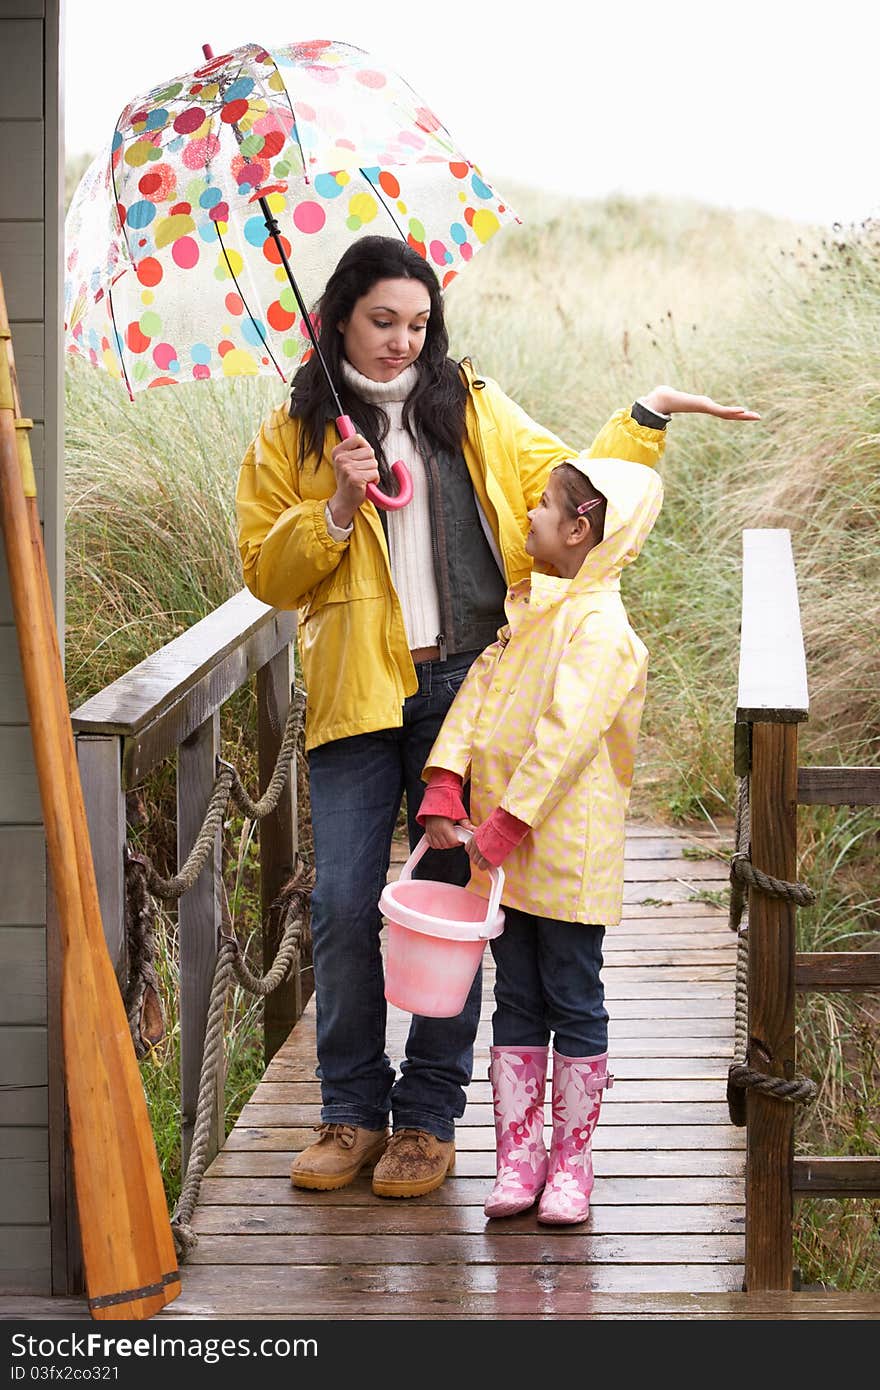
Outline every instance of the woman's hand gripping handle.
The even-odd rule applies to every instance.
[[[384,494],[372,480],[366,484],[365,495],[373,504],[385,510],[395,510],[403,508],[410,502],[413,492],[412,480],[404,463],[399,460],[392,465],[391,471],[397,483],[399,493],[394,497]],[[357,432],[349,416],[341,415],[336,421],[341,440],[346,441],[356,436]]]

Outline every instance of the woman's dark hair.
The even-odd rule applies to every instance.
[[[579,469],[568,463],[564,463],[553,469],[553,476],[559,480],[562,499],[566,508],[572,519],[581,514],[585,515],[599,542],[603,539],[607,500],[604,495],[595,488],[590,481]],[[589,502],[598,502],[596,506],[579,513],[579,509]]]
[[[381,279],[418,279],[427,289],[431,301],[423,348],[417,360],[418,379],[403,408],[403,424],[415,441],[420,434],[428,447],[459,451],[464,437],[467,392],[455,363],[448,357],[448,341],[439,282],[429,264],[403,241],[383,236],[365,236],[354,242],[339,260],[317,305],[319,344],[345,413],[350,415],[375,452],[383,486],[389,489],[390,469],[382,448],[387,429],[387,416],[375,403],[367,402],[355,394],[342,373],[343,339],[337,324],[349,317],[355,304]],[[301,419],[300,464],[309,453],[319,460],[323,451],[326,423],[337,416],[335,402],[316,353],[297,370],[292,382],[290,414]]]

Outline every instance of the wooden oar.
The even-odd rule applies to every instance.
[[[105,943],[42,539],[27,433],[30,422],[22,420],[5,299],[0,280],[0,512],[53,886],[59,916],[63,953],[62,998],[63,1053],[75,1187],[89,1306],[95,1319],[142,1319],[151,1316],[181,1292],[169,1215],[145,1097],[119,989]]]

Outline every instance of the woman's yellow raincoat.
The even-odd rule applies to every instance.
[[[608,499],[604,536],[571,580],[536,573],[510,588],[506,604],[508,626],[473,665],[444,722],[422,775],[441,767],[471,779],[471,819],[478,825],[498,806],[532,828],[504,862],[503,905],[563,921],[613,925],[620,920],[623,892],[624,820],[633,778],[635,750],[646,689],[648,651],[631,627],[620,594],[620,571],[637,557],[661,507],[662,484],[655,470],[610,458],[594,458],[587,471],[592,484]],[[474,871],[474,883],[485,884],[483,876]]]
[[[338,441],[335,426],[328,424],[322,460],[299,463],[300,424],[283,405],[271,413],[249,448],[240,470],[236,500],[244,581],[255,597],[279,609],[298,609],[298,638],[303,676],[308,691],[306,746],[401,725],[403,700],[418,689],[398,597],[392,583],[387,543],[377,510],[367,501],[355,514],[353,536],[339,543],[330,537],[325,522],[325,504],[336,489],[331,453]],[[477,498],[497,541],[509,584],[528,576],[532,563],[524,547],[528,511],[538,503],[551,468],[578,452],[536,423],[491,380],[478,378],[467,360],[460,365],[468,390],[464,455]],[[619,410],[603,428],[590,451],[653,464],[662,455],[664,432],[637,424],[628,410]]]

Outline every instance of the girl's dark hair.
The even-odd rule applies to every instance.
[[[342,334],[338,331],[338,322],[348,319],[356,302],[381,279],[418,279],[427,289],[431,301],[423,348],[417,360],[418,379],[403,408],[403,424],[415,441],[420,434],[428,447],[459,451],[464,437],[467,392],[455,363],[448,357],[448,338],[439,283],[429,264],[405,243],[392,237],[368,236],[357,239],[340,258],[316,307],[318,341],[342,406],[374,449],[383,487],[393,492],[395,488],[382,445],[388,429],[386,414],[376,405],[358,397],[345,380],[341,366],[344,355]],[[316,353],[297,370],[291,386],[290,414],[301,419],[300,464],[309,454],[321,461],[327,421],[337,418],[336,405]]]
[[[607,500],[604,495],[598,491],[581,471],[568,463],[564,463],[553,469],[553,475],[558,479],[563,503],[572,519],[578,516],[580,507],[586,502],[597,501],[601,503],[584,513],[599,542],[603,539]]]

